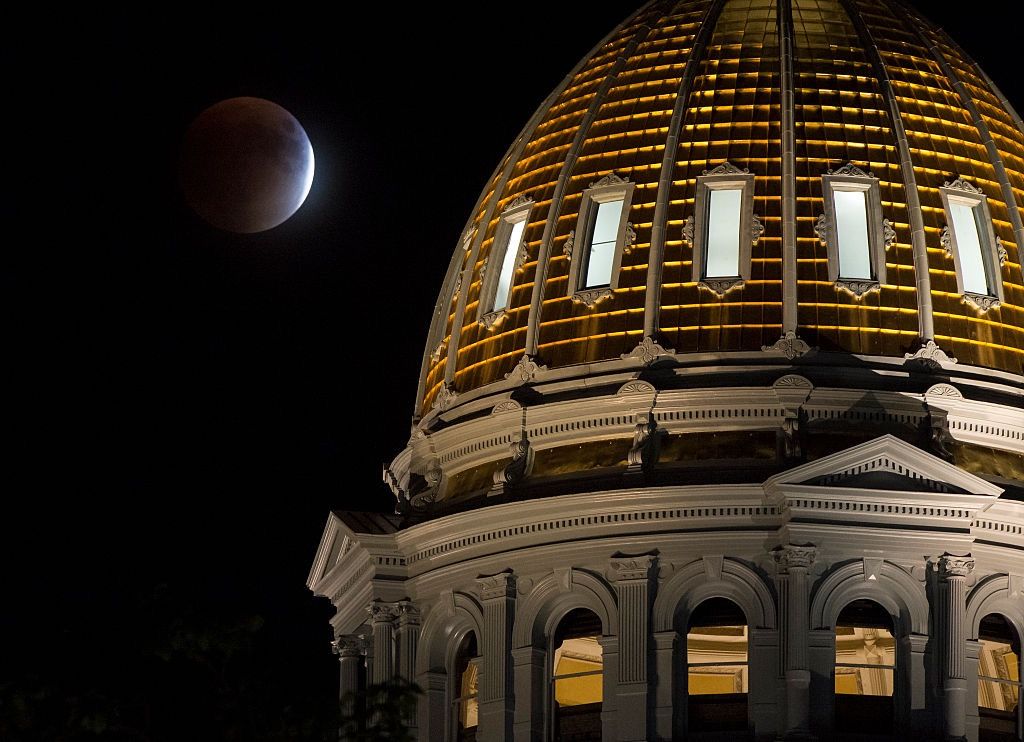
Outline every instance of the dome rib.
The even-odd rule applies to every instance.
[[[612,86],[637,48],[649,35],[652,26],[642,23],[620,55],[594,95],[572,141],[566,158],[561,167],[550,202],[538,251],[537,266],[532,290],[525,345],[525,356],[532,358],[537,355],[537,339],[542,307],[543,293],[546,286],[551,248],[567,186],[583,144]]]
[[[717,24],[726,0],[714,0],[708,9],[692,48],[677,91],[664,152],[659,179],[656,204],[652,222],[645,300],[643,337],[656,340],[660,325],[662,280],[664,263],[665,234],[668,220],[668,210],[683,118],[697,71],[703,59],[706,46]]]
[[[1018,248],[1024,244],[1024,224],[1021,219],[1018,203],[1008,176],[1003,159],[995,143],[990,130],[978,108],[974,98],[939,46],[937,41],[927,38],[922,30],[920,19],[911,17],[903,8],[898,8],[900,13],[932,55],[947,77],[953,83],[953,87],[965,108],[969,112],[994,169],[1006,205]]]
[[[792,0],[779,0],[777,15],[780,65],[781,149],[782,269],[782,305],[783,313],[781,342],[790,337],[796,342],[798,330],[797,295],[798,288],[797,263],[797,237],[796,154],[793,31]]]
[[[911,230],[911,242],[913,251],[919,334],[922,346],[934,340],[935,334],[927,244],[917,180],[913,164],[911,150],[903,122],[902,115],[886,66],[872,34],[857,9],[853,7],[853,0],[839,0],[850,18],[875,69],[881,91],[888,105],[888,116],[898,150]]]
[[[456,249],[457,254],[463,247],[463,238],[477,224],[485,226],[489,221],[509,177],[519,158],[546,114],[565,90],[598,52],[619,33],[661,0],[649,0],[604,37],[577,64],[545,99],[524,127],[488,180],[488,184],[497,182],[494,188],[481,193],[460,236]],[[465,317],[466,300],[485,231],[477,226],[470,250],[470,257],[461,270],[448,274],[440,291],[423,356],[415,408],[417,417],[424,404],[429,405],[433,400],[425,399],[431,391],[426,389],[426,381],[430,366],[430,355],[433,349],[443,338],[438,337],[435,327],[444,307],[450,306],[458,274],[462,274],[462,290],[459,296],[445,360],[445,370],[442,386],[450,386],[454,377],[460,337]],[[477,223],[477,214],[487,198],[484,216]]]

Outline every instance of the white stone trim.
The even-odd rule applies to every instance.
[[[1004,300],[1004,292],[1000,258],[997,252],[998,246],[986,194],[962,178],[958,178],[952,182],[948,182],[939,189],[947,222],[947,226],[944,232],[944,247],[954,262],[958,291],[962,295],[964,302],[983,313],[1000,305]],[[956,201],[981,210],[979,229],[983,242],[982,251],[986,274],[990,290],[989,294],[981,295],[966,291],[964,287],[963,274],[955,231],[952,227],[951,205]]]
[[[599,303],[611,297],[618,284],[623,254],[629,253],[637,236],[632,225],[628,220],[635,184],[614,174],[609,174],[592,184],[583,192],[576,226],[572,233],[571,241],[566,242],[564,250],[569,259],[567,294],[576,303],[583,304],[592,309]],[[598,204],[622,199],[622,203],[609,286],[587,287],[583,285],[586,258],[585,253],[589,246],[589,229]]]
[[[512,201],[502,212],[492,240],[490,250],[482,268],[483,275],[478,306],[478,322],[489,331],[498,325],[512,307],[512,298],[516,277],[522,269],[527,255],[528,245],[526,235],[530,216],[534,203],[533,198],[521,197]],[[494,306],[498,282],[502,267],[509,249],[517,254],[510,282],[507,306],[497,310]],[[524,229],[517,245],[508,244],[501,248],[510,237],[514,224],[525,223]]]

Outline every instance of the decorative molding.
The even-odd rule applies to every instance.
[[[353,657],[360,657],[366,651],[367,643],[363,638],[353,635],[344,635],[336,638],[331,642],[332,652],[340,658]]]
[[[770,552],[773,560],[777,567],[780,574],[788,574],[791,569],[798,568],[810,569],[816,559],[818,549],[812,544],[787,544],[778,547]]]
[[[861,280],[845,279],[839,278],[835,283],[836,288],[846,291],[859,299],[868,293],[876,291],[880,291],[880,282],[872,280]]]
[[[912,353],[907,353],[904,357],[907,362],[918,362],[937,369],[944,363],[953,364],[959,363],[957,359],[948,355],[934,340],[929,339],[923,343],[919,349]]]
[[[397,619],[400,626],[418,626],[421,622],[421,611],[412,601],[404,600],[396,603],[397,613]]]
[[[1002,305],[998,297],[967,292],[962,297],[961,302],[972,307],[981,313],[985,313]]]
[[[462,289],[464,274],[461,270],[457,276],[453,290],[452,297],[453,301],[457,299]]]
[[[385,464],[383,468],[383,478],[398,503],[402,503],[407,499],[408,495],[390,466]]]
[[[563,253],[565,257],[571,259],[575,240],[575,230],[570,230],[563,246]]]
[[[978,195],[984,195],[983,191],[979,188],[975,186],[959,175],[955,180],[945,182],[943,187],[948,189],[959,190]]]
[[[748,168],[741,169],[727,161],[722,164],[710,170],[704,170],[701,175],[708,176],[743,174],[749,174],[750,172]]]
[[[851,161],[837,169],[833,170],[831,169],[827,171],[827,175],[834,176],[843,176],[861,178],[866,178],[877,179],[873,172],[866,171],[855,165]]]
[[[511,444],[511,461],[504,467],[496,471],[493,476],[492,494],[502,494],[506,488],[513,486],[524,479],[528,475],[533,459],[533,452],[528,438],[524,436]]]
[[[522,410],[522,406],[519,402],[510,399],[501,402],[495,405],[491,413],[493,415],[500,414],[505,412]]]
[[[695,222],[694,217],[687,217],[684,222],[682,229],[682,238],[684,242],[692,247],[694,243],[694,236]]]
[[[883,236],[883,242],[885,250],[888,251],[892,246],[896,244],[897,234],[892,222],[887,218],[883,218],[882,222]]]
[[[812,383],[806,378],[797,374],[788,374],[775,381],[772,386],[776,389],[797,389],[809,391],[813,389]]]
[[[597,181],[590,183],[589,188],[593,189],[607,186],[624,184],[629,182],[629,177],[623,178],[614,173],[609,173]]]
[[[948,257],[953,257],[952,242],[952,234],[948,224],[942,228],[940,235],[940,246]]]
[[[521,194],[511,201],[503,210],[503,212],[508,212],[533,203],[533,199],[531,195],[527,194]]]
[[[514,273],[518,273],[522,271],[528,256],[528,250],[529,246],[525,236],[520,241],[520,243],[514,265]]]
[[[652,569],[658,558],[652,555],[628,556],[630,557],[615,555],[610,562],[609,577],[615,581],[634,580],[646,580],[650,578]]]
[[[975,566],[975,560],[969,555],[962,556],[945,553],[937,559],[937,565],[940,577],[947,580],[951,577],[967,577]]]
[[[827,246],[827,236],[830,228],[830,224],[826,214],[822,213],[818,218],[813,229],[815,234],[818,238],[822,246]]]
[[[698,286],[709,290],[722,297],[732,289],[742,287],[745,283],[744,279],[740,277],[732,277],[730,278],[706,278],[698,282]]]
[[[625,227],[624,241],[622,251],[623,254],[630,254],[637,239],[637,235],[633,223],[627,221]]]
[[[458,394],[450,384],[444,383],[434,399],[433,407],[443,412],[448,410],[455,404]]]
[[[429,508],[432,504],[436,502],[440,493],[440,488],[444,473],[442,469],[435,464],[424,473],[423,477],[426,483],[426,488],[412,496],[410,503],[412,507],[418,510],[424,510]]]
[[[504,598],[514,598],[516,594],[516,579],[511,570],[507,570],[494,575],[482,576],[476,579],[481,599],[486,601]]]
[[[627,455],[627,471],[646,471],[657,463],[658,451],[657,423],[653,415],[644,414],[642,420],[639,420],[635,426],[633,440],[630,450]]]
[[[521,384],[527,383],[535,379],[538,373],[548,370],[546,366],[537,364],[535,357],[524,354],[520,359],[512,371],[505,375],[505,379],[512,379]]]
[[[575,292],[571,297],[573,302],[584,305],[589,309],[595,308],[600,302],[613,296],[613,291],[606,286],[601,288],[586,289]]]
[[[762,346],[762,352],[776,352],[780,353],[790,360],[794,359],[807,353],[811,350],[807,343],[798,337],[794,331],[788,331],[780,339],[770,346]]]
[[[953,399],[964,399],[963,394],[955,387],[949,384],[943,383],[931,386],[925,393],[925,397],[941,397]]]
[[[674,354],[674,350],[664,348],[650,336],[645,336],[639,344],[632,350],[621,357],[624,359],[636,358],[646,365],[649,365],[660,357]]]
[[[378,600],[371,603],[367,608],[371,618],[371,623],[390,623],[395,621],[399,614],[398,608],[397,604],[383,602]]]
[[[757,245],[761,237],[765,231],[765,227],[758,214],[754,213],[752,216],[751,231],[752,245]]]
[[[1008,252],[1002,241],[1001,237],[997,236],[995,241],[998,261],[1000,267],[1004,267],[1008,260]]]
[[[431,353],[430,358],[433,363],[438,363],[447,346],[447,340],[442,339],[434,349]]]
[[[619,388],[615,395],[638,394],[652,394],[656,391],[654,386],[646,381],[634,380],[628,382]]]
[[[506,310],[497,310],[485,314],[480,317],[478,321],[479,324],[488,330],[494,329],[506,315]]]

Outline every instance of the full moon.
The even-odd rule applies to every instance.
[[[314,156],[309,138],[297,119],[284,108],[268,100],[251,97],[238,97],[221,101],[202,112],[190,126],[185,135],[180,168],[181,181],[186,201],[206,221],[217,228],[238,233],[257,233],[276,227],[294,214],[308,195],[314,176]]]

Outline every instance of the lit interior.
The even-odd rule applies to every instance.
[[[841,695],[876,696],[892,696],[894,685],[895,657],[895,641],[891,632],[883,628],[848,626],[836,627],[835,693]]]
[[[873,274],[871,265],[867,215],[866,190],[836,190],[832,193],[835,208],[839,258],[839,277],[853,279],[873,279]]]
[[[555,701],[561,706],[574,706],[603,702],[603,663],[602,648],[598,641],[598,637],[595,635],[563,640],[555,651],[554,662],[554,685]]]
[[[589,252],[585,284],[584,288],[590,288],[610,285],[615,249],[620,222],[623,200],[619,199],[596,204],[596,211]]]
[[[705,277],[735,277],[740,275],[740,233],[742,189],[710,189],[709,197]]]
[[[469,661],[459,680],[459,695],[456,700],[458,721],[461,728],[466,729],[476,727],[478,723],[478,714],[479,710],[478,695],[479,658],[474,658]]]
[[[959,259],[964,291],[987,296],[990,291],[981,242],[981,231],[978,219],[980,207],[951,201],[950,208]]]
[[[747,693],[749,688],[748,669],[748,627],[743,625],[708,627],[692,627],[687,635],[688,694],[693,695],[726,694]]]
[[[506,309],[508,305],[517,254],[526,224],[525,219],[512,223],[502,260],[493,307],[494,311]]]

